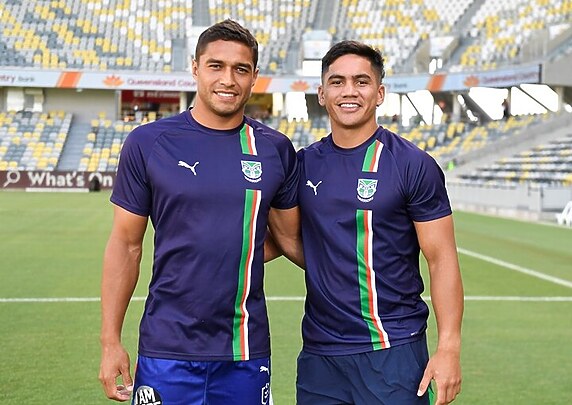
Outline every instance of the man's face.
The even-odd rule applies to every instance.
[[[252,50],[240,42],[217,40],[208,44],[197,60],[193,61],[193,76],[197,82],[197,99],[194,108],[202,123],[208,126],[212,124],[215,128],[222,118],[228,120],[242,118],[245,105],[250,96],[259,71],[254,68],[252,57]]]
[[[376,127],[375,118],[376,107],[382,103],[384,98],[384,86],[379,83],[378,75],[373,69],[369,60],[363,57],[352,54],[347,54],[336,59],[325,73],[322,79],[322,85],[318,88],[319,103],[325,107],[330,117],[332,129],[364,129],[373,123]]]

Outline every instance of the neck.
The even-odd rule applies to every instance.
[[[227,116],[221,116],[205,108],[201,104],[197,104],[189,111],[194,120],[205,127],[216,130],[225,130],[237,128],[242,123],[244,110],[241,110],[234,114]]]
[[[374,134],[378,127],[376,123],[371,124],[360,128],[332,127],[332,138],[335,144],[339,147],[347,149],[353,148],[359,146]]]

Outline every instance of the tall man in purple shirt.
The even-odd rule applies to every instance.
[[[298,359],[297,405],[387,405],[448,403],[454,399],[460,390],[461,379],[460,360],[463,291],[455,244],[452,215],[442,171],[430,156],[406,140],[376,124],[376,108],[383,102],[385,91],[382,83],[384,68],[381,54],[367,45],[352,41],[343,41],[333,46],[322,60],[322,83],[318,91],[319,102],[328,111],[332,131],[330,135],[299,152],[299,200],[307,293],[302,329],[303,348]],[[437,350],[429,360],[425,334],[429,309],[420,296],[424,288],[419,269],[420,250],[427,259],[431,283],[431,298],[437,321],[438,339]],[[432,399],[431,379],[436,383],[437,395]]]
[[[226,20],[209,28],[199,37],[193,67],[193,75],[197,82],[197,98],[193,108],[176,116],[138,127],[128,137],[123,147],[115,186],[111,198],[114,208],[113,226],[104,257],[101,297],[102,311],[100,380],[108,398],[123,402],[133,397],[133,404],[227,405],[266,404],[270,403],[270,338],[263,286],[264,240],[267,227],[273,228],[281,249],[289,251],[281,236],[293,227],[283,225],[298,222],[296,153],[285,135],[244,116],[244,108],[257,77],[258,44],[250,32],[235,22]],[[121,332],[126,311],[138,279],[143,239],[149,217],[154,227],[154,257],[152,277],[140,327],[138,359],[134,382],[130,370],[130,358],[121,343]],[[267,218],[272,206],[272,219]]]

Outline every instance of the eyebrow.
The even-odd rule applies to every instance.
[[[363,73],[361,74],[359,74],[351,76],[350,78],[355,80],[356,79],[368,79],[372,80],[372,78],[370,75]],[[338,79],[345,79],[348,77],[340,74],[332,74],[331,76],[327,77],[327,80]]]
[[[232,66],[246,68],[250,70],[252,70],[253,69],[252,64],[248,63],[238,62],[240,63],[233,64],[231,63]],[[224,65],[229,63],[226,62],[222,60],[213,58],[210,58],[205,61],[206,64],[211,63],[216,63]]]

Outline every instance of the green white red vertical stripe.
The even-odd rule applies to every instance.
[[[368,147],[363,163],[362,171],[367,172],[377,172],[379,164],[380,157],[384,144],[377,139]]]
[[[253,155],[257,155],[257,151],[253,128],[246,124],[245,123],[243,127],[240,131],[240,139],[242,151],[243,154]]]
[[[356,248],[357,252],[358,276],[360,295],[361,310],[362,316],[369,330],[373,349],[375,350],[389,348],[390,346],[388,336],[383,327],[378,311],[376,283],[375,272],[373,266],[373,243],[372,210],[357,210],[356,214],[357,236]]]
[[[244,360],[249,360],[249,337],[248,328],[249,314],[246,306],[250,290],[252,265],[255,247],[257,218],[259,212],[261,197],[261,190],[253,190],[247,189],[245,195],[245,200],[243,222],[243,237],[241,259],[240,258],[237,293],[235,303],[235,311],[233,329],[233,356],[235,361]]]

